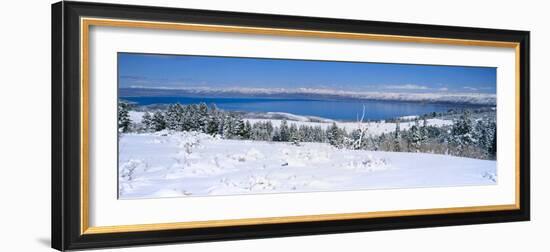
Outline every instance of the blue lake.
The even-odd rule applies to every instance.
[[[480,106],[463,104],[433,103],[368,100],[355,100],[351,99],[345,100],[319,99],[269,98],[213,98],[191,97],[120,97],[121,99],[133,102],[139,105],[164,104],[176,103],[185,104],[191,104],[203,102],[207,104],[216,104],[217,107],[224,110],[254,112],[282,112],[300,115],[314,116],[338,120],[349,120],[353,121],[362,114],[363,104],[366,108],[366,120],[376,120],[387,119],[411,115],[421,115],[433,112],[445,112],[451,109],[478,108]]]

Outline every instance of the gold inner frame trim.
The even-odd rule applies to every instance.
[[[80,55],[81,59],[81,174],[81,203],[81,227],[80,231],[81,235],[94,234],[166,230],[232,226],[322,221],[360,219],[406,216],[444,214],[478,212],[483,212],[520,209],[520,182],[519,178],[520,172],[520,152],[519,148],[520,136],[519,107],[520,99],[519,95],[520,81],[520,54],[519,43],[511,42],[442,38],[390,35],[306,30],[235,26],[161,22],[93,18],[81,18],[80,23],[81,31],[80,35],[81,41]],[[350,213],[311,215],[237,219],[163,223],[122,225],[118,226],[102,226],[90,227],[89,222],[89,30],[91,26],[119,27],[153,29],[175,30],[263,35],[341,39],[395,42],[442,44],[451,45],[514,48],[516,59],[515,65],[516,87],[516,125],[515,204],[463,207],[424,209]]]

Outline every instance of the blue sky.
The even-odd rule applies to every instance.
[[[322,88],[352,91],[411,92],[429,93],[434,92],[459,92],[496,93],[496,68],[397,64],[294,60],[192,56],[143,54],[118,53],[119,73],[119,87],[167,87],[171,88],[186,87],[210,87],[219,88],[230,87],[273,88]]]

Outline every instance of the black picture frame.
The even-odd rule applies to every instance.
[[[52,247],[59,250],[67,250],[166,243],[211,241],[276,237],[414,228],[519,221],[528,221],[530,217],[530,143],[529,42],[530,36],[528,31],[521,31],[415,24],[291,16],[143,6],[72,2],[57,2],[52,5],[52,152],[51,202],[52,211]],[[374,218],[301,222],[167,230],[104,233],[106,234],[81,234],[81,172],[79,168],[82,160],[81,150],[80,69],[80,17],[93,17],[140,20],[274,28],[407,36],[512,42],[518,43],[520,52],[519,79],[519,158],[519,209],[509,210],[404,216]]]

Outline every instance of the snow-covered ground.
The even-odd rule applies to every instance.
[[[145,113],[145,112],[130,110],[128,114],[130,119],[132,122],[137,124],[142,122],[142,118]]]
[[[258,118],[266,120],[269,119],[285,119],[291,121],[314,122],[334,122],[334,120],[315,116],[307,116],[299,115],[283,112],[264,112],[266,113],[258,112],[248,112],[245,117],[246,118]]]
[[[124,199],[168,197],[297,192],[375,189],[423,187],[486,185],[496,184],[496,161],[490,161],[431,154],[409,153],[375,152],[360,150],[342,150],[323,143],[301,143],[299,147],[290,143],[232,140],[219,139],[205,134],[192,132],[163,132],[136,134],[124,134],[120,135],[119,156],[119,198]]]

